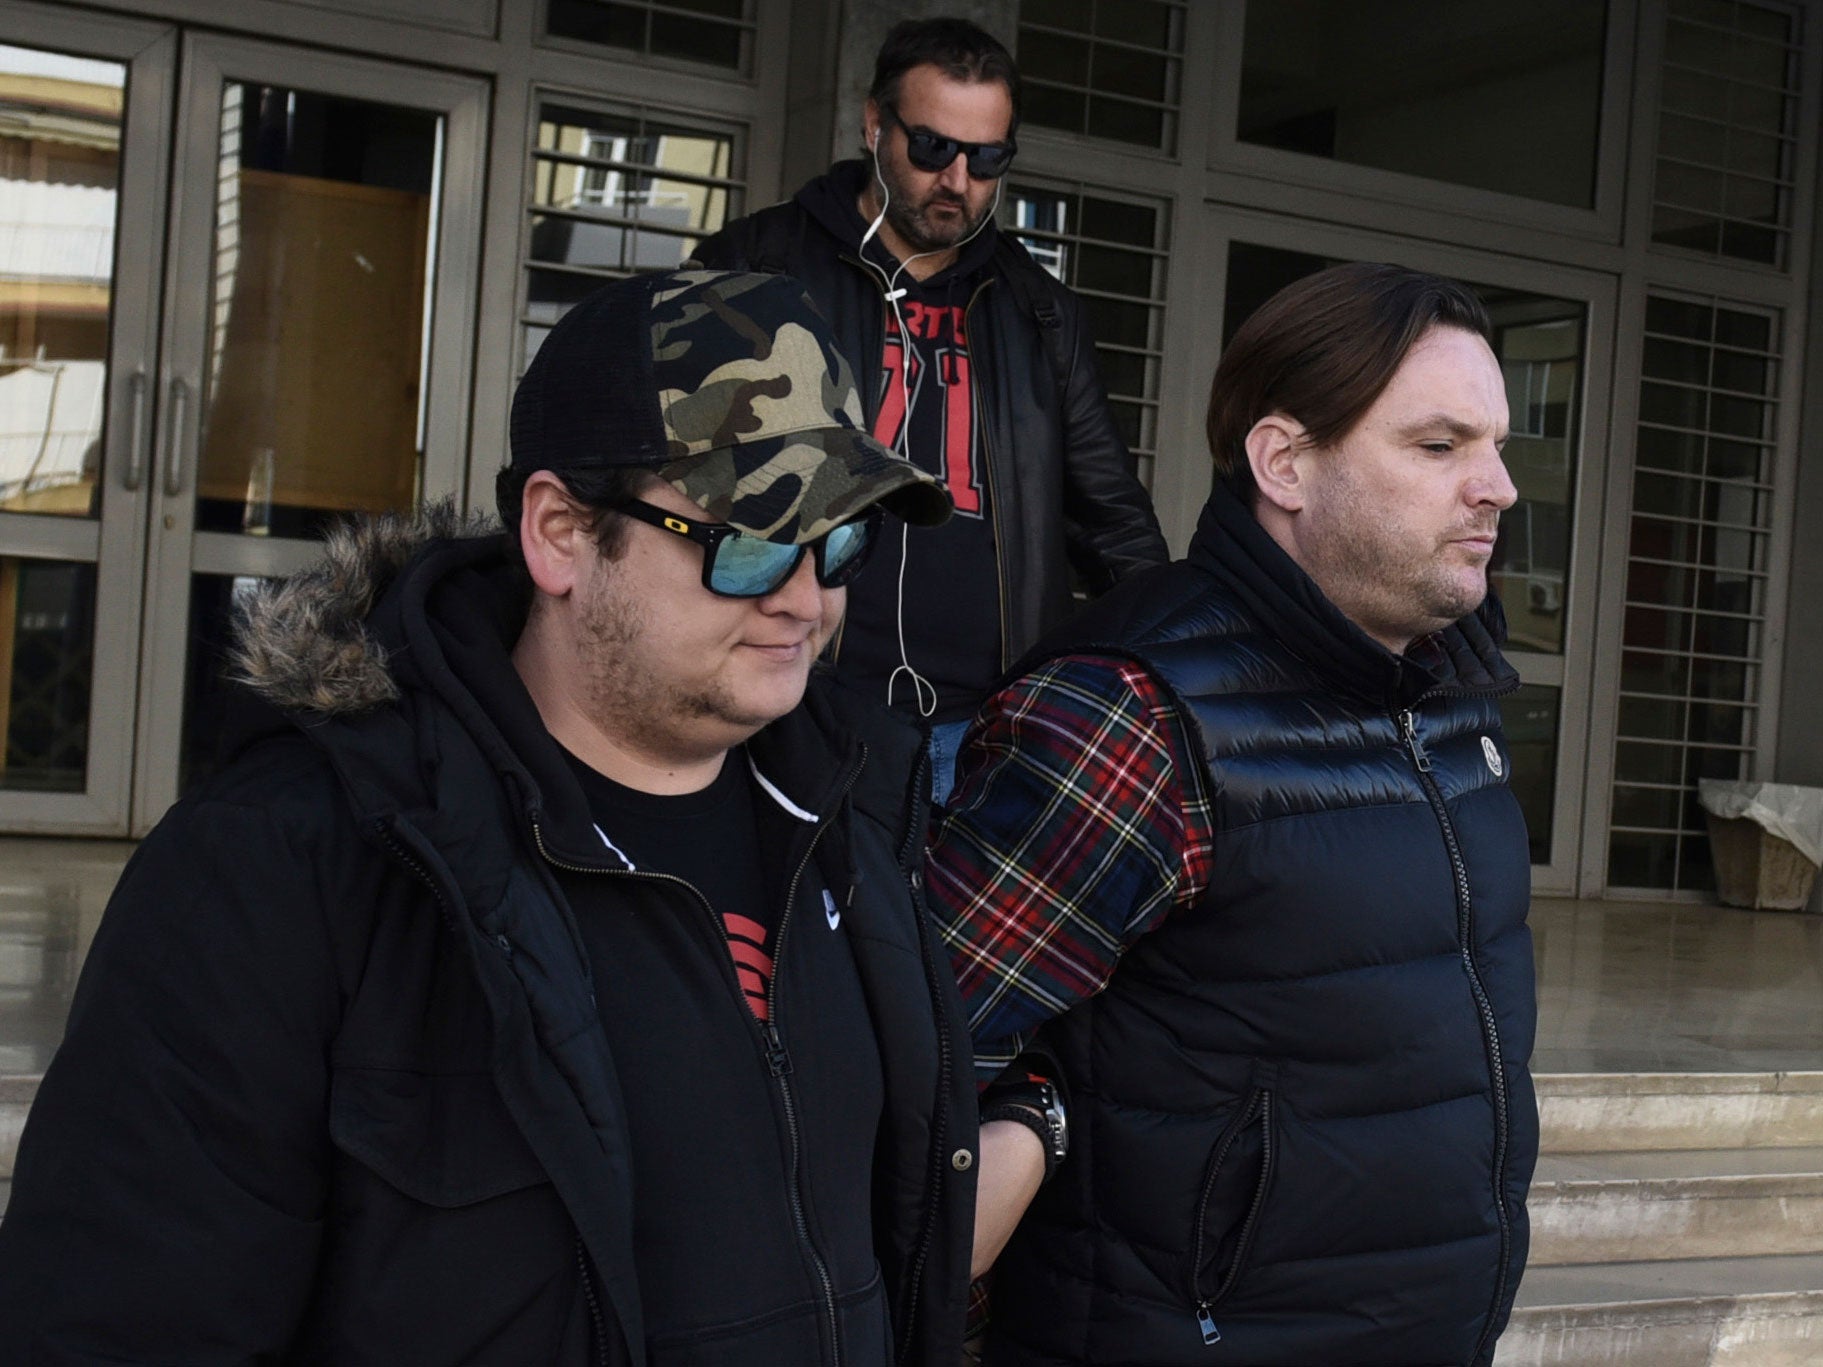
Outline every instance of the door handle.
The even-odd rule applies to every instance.
[[[182,378],[172,378],[169,388],[169,421],[166,440],[164,491],[167,496],[176,497],[183,491],[186,444],[184,429],[188,412],[189,388]]]
[[[136,370],[128,377],[127,386],[129,413],[128,462],[123,478],[123,486],[128,491],[137,492],[143,481],[145,466],[145,412],[147,377],[145,370],[141,368]]]

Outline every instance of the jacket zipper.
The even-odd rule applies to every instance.
[[[1480,1017],[1489,1058],[1496,1113],[1496,1141],[1493,1170],[1493,1193],[1500,1229],[1500,1256],[1494,1295],[1483,1330],[1469,1361],[1479,1361],[1493,1330],[1498,1310],[1505,1297],[1512,1238],[1511,1224],[1504,1191],[1510,1120],[1502,1047],[1494,1011],[1473,954],[1473,924],[1471,892],[1457,835],[1432,770],[1432,763],[1417,733],[1414,710],[1408,707],[1395,718],[1428,800],[1441,828],[1451,865],[1457,898],[1459,950]]]
[[[920,822],[911,820],[898,857],[912,895],[912,905],[939,1051],[939,1067],[936,1093],[938,1110],[933,1122],[930,1155],[929,1197],[919,1239],[906,1276],[903,1302],[906,1327],[897,1349],[895,1361],[906,1363],[916,1336],[915,1326],[924,1273],[941,1211],[948,1143],[947,1124],[954,1063],[951,1037],[945,1022],[934,946],[922,896],[922,872],[920,860],[922,846]],[[929,793],[930,766],[928,748],[921,749],[910,792],[911,808],[914,819],[921,808],[920,794]]]
[[[600,1367],[609,1367],[605,1321],[594,1283],[594,1273],[581,1235],[579,1230],[575,1240],[576,1258],[592,1327]]]
[[[775,958],[776,970],[767,986],[768,1018],[763,1024],[753,1018],[726,950],[726,933],[714,925],[714,910],[695,885],[675,875],[577,865],[555,858],[546,845],[537,819],[530,822],[535,844],[545,861],[566,871],[672,883],[684,888],[703,910],[720,943],[722,973],[739,1005],[765,1040],[763,1051],[769,1073],[778,1084],[790,1143],[787,1192],[796,1231],[818,1277],[829,1335],[832,1367],[839,1367],[842,1361],[833,1282],[826,1263],[810,1235],[804,1207],[800,1173],[802,1144],[795,1100],[789,1080],[791,1062],[776,1023],[777,993],[785,962],[786,939],[801,878],[822,835],[832,821],[819,821],[789,882],[778,929]],[[836,794],[837,803],[849,793],[866,761],[866,748],[863,744],[855,761],[849,767]]]
[[[1234,1286],[1246,1255],[1263,1205],[1273,1161],[1273,1135],[1271,1119],[1271,1091],[1257,1088],[1218,1142],[1202,1187],[1197,1209],[1190,1267],[1192,1296],[1195,1302],[1198,1327],[1204,1344],[1211,1347],[1222,1339],[1213,1317],[1213,1310]],[[1208,1296],[1201,1293],[1201,1269],[1205,1245],[1208,1205],[1229,1150],[1256,1116],[1261,1127],[1261,1162],[1254,1192],[1236,1239],[1234,1258],[1227,1277]]]

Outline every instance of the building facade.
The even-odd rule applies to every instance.
[[[1695,782],[1703,776],[1823,783],[1822,626],[1823,390],[1817,199],[1823,3],[1792,0],[994,0],[949,6],[830,0],[0,0],[0,830],[139,835],[211,761],[221,644],[237,593],[306,562],[327,519],[443,498],[488,508],[515,378],[562,309],[606,277],[676,263],[728,218],[776,199],[858,143],[859,104],[879,35],[905,12],[970,12],[1014,44],[1028,82],[1019,158],[1000,207],[1003,224],[1088,300],[1114,405],[1174,546],[1183,547],[1209,484],[1201,415],[1216,355],[1249,310],[1288,280],[1337,260],[1390,260],[1464,279],[1489,303],[1514,421],[1508,456],[1522,499],[1505,519],[1495,569],[1524,683],[1506,717],[1540,891],[1598,896],[1706,896],[1712,880]]]

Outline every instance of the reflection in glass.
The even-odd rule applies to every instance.
[[[43,792],[80,792],[86,788],[89,707],[94,661],[95,568],[92,564],[10,557],[0,557],[0,735],[5,736],[0,788]]]
[[[636,113],[614,113],[546,101],[541,107],[534,158],[527,289],[527,362],[538,339],[574,302],[608,280],[643,270],[674,269],[687,259],[696,244],[740,212],[740,186],[735,176],[733,135],[649,120]]]
[[[435,189],[441,153],[441,118],[433,113],[276,87],[228,83],[223,90],[215,247],[215,285],[205,377],[205,420],[197,481],[197,529],[294,537],[312,536],[341,512],[408,510],[417,499],[423,438],[422,389]]]
[[[1520,498],[1502,517],[1500,535],[1488,577],[1506,609],[1512,647],[1559,654],[1564,650],[1565,592],[1572,528],[1572,502],[1580,437],[1580,387],[1585,351],[1585,310],[1581,303],[1484,288],[1481,293],[1494,323],[1495,349],[1505,376],[1511,427],[1504,458]]]
[[[119,64],[0,44],[0,511],[93,518],[98,512],[125,68]]]
[[[1593,205],[1606,5],[1578,0],[1486,0],[1470,6],[1454,0],[1414,0],[1393,10],[1352,0],[1275,0],[1247,5],[1238,132],[1244,142],[1581,208]]]

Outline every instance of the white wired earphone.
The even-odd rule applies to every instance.
[[[865,257],[865,247],[881,228],[890,204],[890,191],[879,168],[878,147],[881,126],[876,123],[870,144],[875,181],[880,185],[881,207],[861,239],[856,256],[883,281],[885,303],[892,309],[898,328],[902,353],[900,371],[903,406],[901,424],[894,441],[899,454],[909,461],[909,440],[913,395],[910,385],[910,371],[917,356],[898,301],[908,292],[897,284],[900,276],[913,261],[948,249],[938,249],[914,254],[901,262],[891,274]],[[901,558],[898,569],[895,614],[900,662],[888,677],[886,702],[891,705],[895,687],[901,672],[911,679],[920,718],[930,718],[937,708],[936,688],[911,664],[905,638],[904,613],[905,582],[908,563],[909,523],[901,523]],[[959,249],[979,234],[996,215],[1004,182],[1004,176],[996,180],[994,203],[978,225],[955,246]]]

